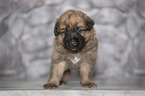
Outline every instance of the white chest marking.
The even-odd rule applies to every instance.
[[[76,55],[72,60],[71,58],[72,63],[75,64],[79,62],[80,61],[80,57],[79,59]]]

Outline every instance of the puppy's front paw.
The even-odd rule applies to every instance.
[[[47,83],[42,87],[45,89],[51,89],[58,88],[58,86],[56,84],[52,83]]]
[[[97,86],[95,83],[91,82],[84,82],[86,83],[82,83],[82,87],[89,88],[96,88]]]

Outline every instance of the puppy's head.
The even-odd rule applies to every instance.
[[[59,37],[60,41],[60,42],[64,42],[62,43],[64,47],[64,48],[71,51],[76,52],[84,48],[84,47],[91,36],[91,32],[90,32],[93,27],[94,23],[92,19],[90,18],[85,14],[80,11],[70,10],[68,11],[67,11],[60,16],[56,21],[55,28],[54,27],[54,32],[55,36]]]

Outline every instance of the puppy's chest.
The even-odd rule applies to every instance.
[[[68,59],[73,63],[71,64],[77,65],[81,60],[81,56],[79,55],[72,55],[74,56],[70,56]]]

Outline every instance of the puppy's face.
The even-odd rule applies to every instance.
[[[57,36],[60,41],[58,41],[63,43],[61,44],[65,47],[64,48],[71,51],[76,52],[80,50],[84,47],[91,36],[91,32],[90,31],[92,28],[94,24],[93,20],[90,18],[85,14],[79,11],[76,11],[70,10],[66,12],[61,15],[60,18],[57,19],[54,31],[55,35],[56,36]]]

